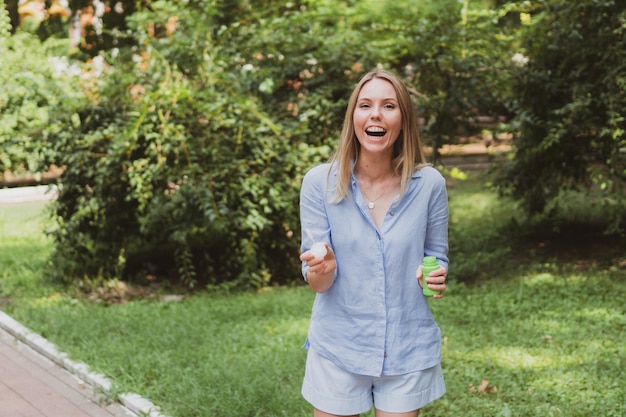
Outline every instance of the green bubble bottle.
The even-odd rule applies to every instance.
[[[426,296],[432,296],[440,293],[440,291],[435,291],[428,288],[427,284],[426,279],[430,273],[440,268],[436,261],[436,257],[432,256],[425,256],[423,260],[422,268],[422,272],[423,294]]]

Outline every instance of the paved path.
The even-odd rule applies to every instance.
[[[134,393],[119,394],[117,402],[112,402],[106,393],[111,391],[111,382],[101,375],[92,373],[86,364],[72,361],[54,345],[42,337],[31,331],[0,310],[0,417],[164,417],[153,403]],[[17,205],[27,203],[49,201],[56,196],[55,190],[45,186],[30,186],[32,187],[0,188],[0,205]]]
[[[106,398],[102,394],[97,394],[93,388],[58,365],[32,349],[5,330],[0,327],[0,417],[128,417],[137,415],[126,408],[117,403],[107,404]]]
[[[48,201],[56,197],[56,189],[52,186],[43,185],[41,186],[18,187],[12,188],[0,188],[0,204],[18,204],[42,201]],[[0,417],[3,417],[0,413]]]
[[[134,393],[125,393],[118,395],[117,402],[111,401],[112,383],[106,377],[92,372],[86,364],[73,361],[53,344],[41,336],[32,332],[0,310],[0,417],[168,417],[161,414],[159,408],[148,400]]]

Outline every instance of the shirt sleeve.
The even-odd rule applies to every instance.
[[[425,256],[435,256],[439,264],[447,269],[449,265],[448,252],[448,227],[449,215],[448,200],[445,179],[438,171],[434,170],[436,174],[431,176],[430,180],[433,181],[432,192],[429,204],[428,213],[428,221],[424,247]]]
[[[303,179],[300,194],[301,247],[301,252],[308,251],[315,242],[324,242],[330,244],[330,228],[326,208],[326,202],[328,186],[328,164],[323,164],[312,169],[308,172]],[[306,262],[302,262],[302,273],[305,280],[308,269]]]

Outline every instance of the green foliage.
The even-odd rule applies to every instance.
[[[301,177],[308,167],[328,159],[340,128],[346,101],[352,86],[361,74],[379,64],[404,73],[418,86],[428,119],[427,132],[452,139],[462,117],[451,117],[463,109],[486,111],[495,106],[492,95],[485,100],[479,81],[465,82],[476,67],[495,68],[497,35],[484,46],[477,40],[493,26],[493,15],[460,10],[457,1],[415,6],[382,8],[375,2],[351,6],[330,2],[303,3],[235,2],[227,7],[218,2],[208,0],[190,3],[154,1],[151,7],[126,16],[125,21],[136,40],[137,54],[124,48],[106,58],[111,68],[90,87],[91,102],[71,103],[46,132],[48,142],[54,144],[47,162],[66,166],[56,210],[59,227],[55,233],[54,273],[67,282],[98,275],[103,278],[156,277],[176,279],[188,286],[224,284],[240,287],[252,287],[293,281],[299,243],[298,196]],[[176,16],[176,28],[167,36],[154,34],[154,29],[171,27],[172,16]],[[456,106],[445,106],[451,99],[439,98],[454,93]],[[472,64],[468,57],[490,56]],[[442,64],[449,55],[455,55],[450,64]],[[455,34],[461,24],[465,38]],[[370,6],[377,9],[376,17],[368,11]]]
[[[263,111],[255,98],[239,94],[238,80],[215,63],[211,55],[201,53],[203,76],[190,78],[168,63],[156,49],[147,48],[137,64],[124,54],[108,60],[114,67],[99,81],[100,85],[92,101],[63,113],[79,115],[70,120],[56,119],[62,128],[56,129],[53,155],[48,162],[68,167],[60,180],[62,185],[56,205],[58,228],[53,234],[56,243],[54,272],[60,279],[71,282],[86,276],[100,276],[104,278],[144,278],[152,276],[178,280],[190,287],[227,282],[245,288],[267,285],[271,276],[274,283],[292,281],[297,259],[297,179],[301,176],[302,166],[291,142],[292,134],[273,122]]]
[[[101,12],[98,6],[94,6],[93,0],[68,0],[67,5],[75,17],[79,17],[83,9],[91,9],[95,11],[96,21],[87,24],[83,27],[84,35],[78,46],[79,51],[89,57],[97,57],[102,50],[109,50],[115,48],[134,46],[135,41],[134,36],[128,29],[127,18],[139,10],[150,7],[150,1],[125,0],[118,0],[113,3],[108,2]],[[42,22],[38,31],[43,36],[51,36],[61,31],[67,32],[67,24],[62,28],[55,27],[55,23],[48,19]]]
[[[366,14],[374,31],[373,46],[384,49],[392,66],[397,72],[405,74],[416,90],[418,108],[424,121],[424,134],[426,142],[434,148],[433,160],[438,158],[438,151],[443,145],[458,143],[459,139],[474,135],[483,129],[479,116],[489,116],[496,118],[509,115],[508,103],[512,99],[509,84],[511,63],[510,58],[515,33],[505,25],[499,25],[499,11],[482,6],[469,7],[469,2],[447,1],[419,3],[406,7],[401,6],[385,19],[376,14]]]
[[[0,39],[4,39],[10,36],[11,30],[11,24],[9,14],[7,9],[6,9],[4,0],[0,0]]]
[[[236,287],[254,287],[295,280],[299,241],[298,194],[302,174],[311,166],[327,159],[336,142],[349,92],[361,74],[379,65],[406,75],[425,122],[424,131],[435,150],[477,130],[476,116],[505,114],[510,94],[506,85],[512,64],[507,54],[513,38],[495,10],[451,0],[440,2],[402,2],[386,7],[372,0],[363,3],[238,1],[227,4],[213,0],[191,1],[157,1],[124,15],[124,26],[133,38],[133,48],[120,47],[105,54],[107,64],[103,74],[80,81],[84,99],[63,102],[40,137],[47,163],[66,167],[56,210],[58,224],[53,272],[67,283],[87,277],[140,279],[157,277],[177,280],[190,287],[228,283]]]
[[[43,165],[41,152],[45,152],[47,145],[38,141],[50,120],[63,100],[71,100],[75,97],[70,66],[66,58],[53,58],[48,52],[48,48],[53,42],[42,44],[35,35],[19,32],[12,36],[0,36],[0,48],[2,55],[0,62],[0,137],[0,147],[4,150],[0,154],[0,172],[7,170],[14,173],[46,171],[47,167]]]
[[[501,174],[501,190],[520,200],[529,214],[540,213],[550,206],[558,207],[561,191],[573,188],[595,186],[605,192],[599,203],[615,208],[623,207],[626,202],[624,186],[626,178],[626,120],[624,116],[626,105],[626,3],[619,1],[591,0],[575,2],[560,0],[534,2],[532,8],[523,2],[519,9],[532,15],[524,31],[523,46],[529,61],[517,71],[515,88],[519,98],[516,123],[521,131],[515,141],[516,152],[509,168]],[[623,229],[624,218],[616,213],[613,229]]]

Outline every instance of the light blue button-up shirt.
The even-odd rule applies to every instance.
[[[427,166],[414,173],[405,193],[400,201],[396,198],[387,212],[379,231],[375,225],[354,175],[348,195],[338,204],[329,202],[334,194],[336,179],[336,165],[328,176],[329,163],[312,168],[303,179],[300,198],[301,225],[303,230],[302,251],[308,250],[313,244],[306,231],[317,241],[327,242],[334,251],[338,265],[332,287],[325,292],[317,294],[313,305],[309,331],[305,345],[349,372],[370,376],[399,375],[429,368],[438,364],[441,358],[441,334],[414,274],[425,256],[435,256],[440,264],[448,269],[448,206],[445,179],[435,168]],[[303,261],[302,271],[305,278],[308,267]]]

